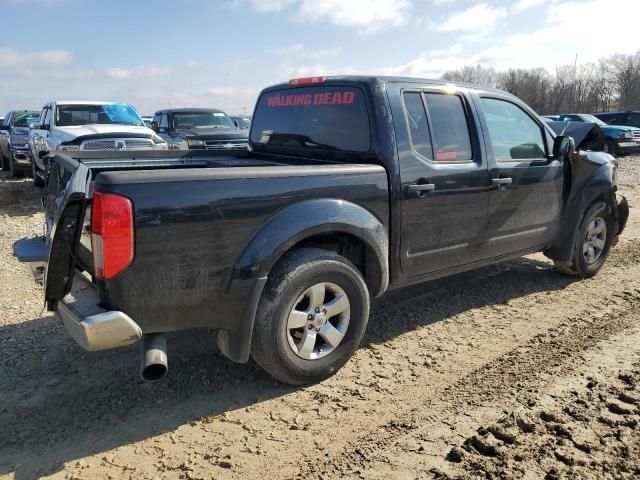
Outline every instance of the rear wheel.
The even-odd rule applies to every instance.
[[[351,262],[336,253],[314,248],[305,248],[289,252],[274,268],[259,304],[254,327],[251,352],[255,361],[275,378],[283,382],[296,385],[317,382],[332,375],[344,365],[359,346],[366,329],[369,312],[369,293],[361,274]]]
[[[560,272],[579,276],[583,278],[593,277],[603,266],[608,256],[615,234],[613,230],[614,225],[609,206],[603,202],[598,202],[588,210],[579,228],[575,241],[573,258],[571,262],[555,262],[557,268]]]

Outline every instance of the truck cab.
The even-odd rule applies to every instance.
[[[136,110],[130,105],[122,103],[93,101],[58,101],[48,103],[43,107],[39,120],[31,132],[29,141],[34,163],[34,182],[43,186],[46,170],[44,155],[64,151],[70,151],[167,150],[167,143],[146,126]]]
[[[244,150],[248,149],[248,134],[246,129],[240,129],[226,113],[220,110],[203,108],[183,108],[179,109],[167,109],[156,112],[153,118],[152,127],[168,144],[170,149],[187,150],[220,150],[225,151]]]

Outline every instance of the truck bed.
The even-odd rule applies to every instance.
[[[77,237],[68,236],[68,242],[75,255],[65,255],[68,247],[52,247],[48,266],[47,301],[60,300],[69,291],[74,269],[92,274],[89,222],[92,192],[98,191],[117,194],[130,199],[134,206],[135,256],[132,265],[111,280],[95,282],[102,306],[124,312],[138,324],[144,333],[203,327],[233,332],[245,306],[247,297],[256,283],[258,272],[278,250],[296,242],[297,232],[315,228],[314,219],[321,215],[332,219],[322,224],[327,231],[339,228],[344,216],[355,209],[364,219],[367,215],[386,227],[389,221],[389,199],[386,170],[380,165],[339,163],[290,158],[269,159],[244,155],[177,155],[170,152],[146,152],[140,156],[98,154],[55,157],[52,174],[60,181],[50,180],[44,203],[54,236],[73,197],[83,211],[78,221],[82,228]],[[70,263],[73,270],[66,274],[65,262]],[[259,236],[259,245],[251,241]]]

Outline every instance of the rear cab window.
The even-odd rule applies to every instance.
[[[263,93],[258,101],[252,125],[250,137],[254,151],[284,153],[288,150],[306,151],[367,152],[371,149],[371,137],[368,112],[364,94],[361,88],[354,86],[322,85],[274,90]]]
[[[424,157],[435,162],[473,162],[473,153],[468,121],[462,98],[456,94],[426,92],[404,91],[403,97],[412,146],[415,151]]]

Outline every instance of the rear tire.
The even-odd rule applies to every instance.
[[[613,220],[610,207],[605,202],[598,202],[589,208],[582,221],[574,241],[574,253],[571,263],[555,261],[556,268],[562,273],[587,278],[593,277],[603,266],[609,254],[610,249],[615,237]]]
[[[315,248],[302,248],[286,254],[273,269],[261,298],[256,316],[252,340],[251,354],[255,361],[272,376],[285,383],[299,385],[318,382],[336,373],[349,359],[358,348],[366,330],[369,313],[369,292],[361,274],[353,264],[343,257],[333,252]]]

